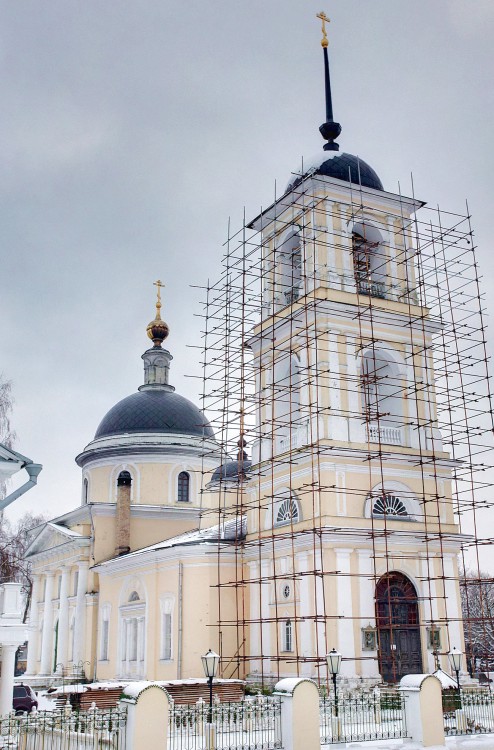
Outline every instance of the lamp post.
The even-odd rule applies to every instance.
[[[206,726],[207,750],[212,750],[215,746],[215,742],[214,731],[212,723],[213,693],[213,680],[216,674],[220,658],[218,654],[209,649],[207,653],[201,657],[203,665],[204,672],[209,684],[209,700],[208,721]]]
[[[335,716],[338,717],[338,700],[336,680],[340,670],[342,655],[333,648],[326,656],[326,658],[328,669],[328,674],[332,675],[333,686],[334,690],[335,712]]]
[[[449,653],[448,656],[452,670],[456,673],[457,686],[459,705],[461,709],[461,694],[459,674],[460,672],[463,654],[454,647]]]

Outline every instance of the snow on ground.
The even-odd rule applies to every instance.
[[[494,750],[494,734],[480,734],[474,735],[447,737],[444,746],[431,746],[426,750],[446,750],[465,750]],[[360,743],[355,742],[338,745],[326,745],[325,748],[346,748],[346,750],[356,750],[362,748],[369,750],[423,750],[423,745],[406,740],[383,740],[381,741],[364,742]]]

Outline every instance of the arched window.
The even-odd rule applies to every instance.
[[[83,486],[83,504],[87,504],[88,503],[89,495],[89,486],[88,479],[84,477]]]
[[[370,442],[379,442],[400,445],[403,439],[403,380],[398,366],[386,351],[379,349],[369,349],[363,356],[361,375],[364,418],[368,425],[368,438]]]
[[[178,478],[177,487],[177,500],[180,502],[189,502],[190,498],[189,494],[190,492],[190,474],[184,471],[179,474]]]
[[[292,497],[282,500],[277,509],[275,519],[275,525],[279,526],[291,523],[297,523],[300,519],[299,507],[297,501]]]
[[[293,651],[293,632],[292,621],[289,619],[284,622],[283,627],[283,650],[287,652]]]
[[[374,500],[372,508],[372,514],[375,516],[410,517],[405,504],[399,497],[393,494],[384,494]]]
[[[129,596],[128,601],[129,602],[135,602],[140,601],[140,598],[138,592],[134,590],[134,592],[133,590]]]
[[[362,223],[358,223],[353,226],[352,237],[352,247],[354,275],[358,293],[381,298],[386,298],[386,257],[380,232],[373,226]]]
[[[301,280],[302,260],[301,241],[298,232],[290,230],[283,237],[275,252],[276,252],[278,275],[278,285],[279,293],[278,298],[283,306],[293,303],[299,298],[301,291]]]

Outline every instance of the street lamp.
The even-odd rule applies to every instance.
[[[208,723],[212,722],[213,691],[213,680],[216,674],[220,658],[218,654],[209,649],[208,653],[201,657],[203,665],[204,672],[209,684],[209,708]]]
[[[333,686],[334,690],[335,710],[335,716],[338,717],[338,699],[336,682],[337,676],[340,670],[342,655],[333,648],[326,656],[326,660],[328,669],[328,674],[332,675]]]
[[[459,675],[461,667],[463,654],[454,647],[449,653],[448,656],[452,670],[456,673],[457,684],[457,688],[460,706],[461,704],[461,699],[460,682]]]

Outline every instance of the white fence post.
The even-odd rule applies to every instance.
[[[127,685],[124,689],[119,705],[127,707],[126,738],[126,750],[148,750],[152,748],[160,748],[160,750],[167,750],[170,701],[167,691],[160,685],[149,682],[137,682]]]
[[[412,674],[401,678],[399,689],[404,698],[407,733],[414,742],[421,743],[423,747],[438,746],[443,746],[445,741],[443,711],[442,706],[442,687],[439,679],[433,675],[427,674]]]
[[[281,700],[281,712],[282,742],[284,750],[320,750],[320,736],[319,695],[316,683],[310,679],[298,678],[284,678],[276,684],[274,695],[279,696]]]

